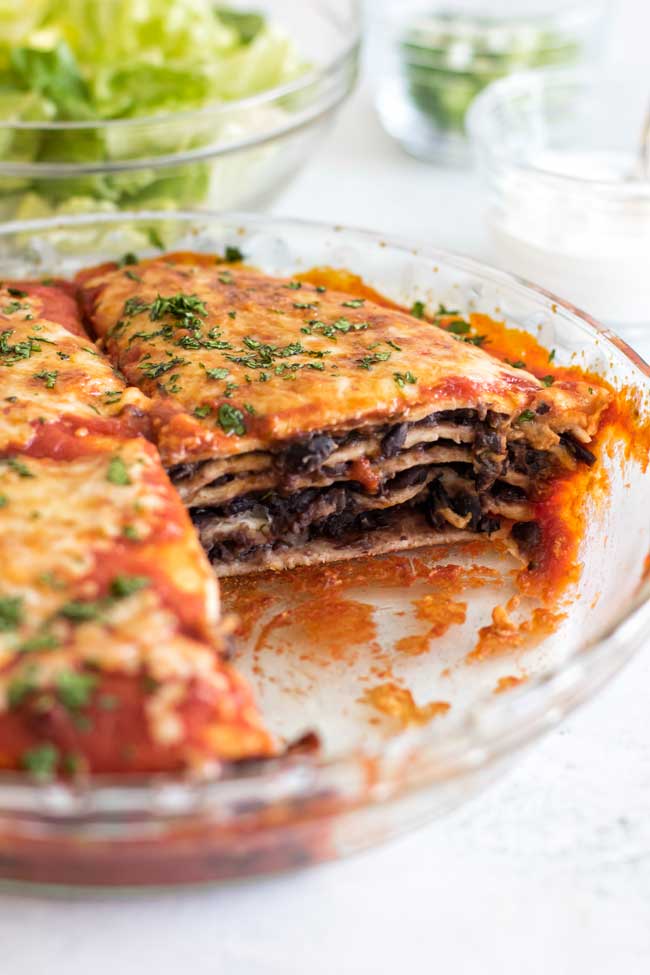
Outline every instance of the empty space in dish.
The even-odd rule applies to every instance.
[[[251,677],[270,727],[288,741],[312,729],[320,734],[327,756],[411,727],[429,726],[433,738],[444,737],[468,720],[480,702],[491,700],[497,707],[538,676],[557,671],[582,646],[594,641],[626,611],[637,593],[650,543],[650,523],[646,511],[650,476],[635,459],[623,457],[623,445],[611,442],[599,458],[609,481],[607,499],[588,500],[587,531],[580,555],[584,567],[577,587],[562,603],[543,612],[535,601],[523,598],[510,614],[512,630],[479,632],[493,623],[492,612],[516,594],[514,575],[521,567],[515,560],[483,543],[408,553],[268,577],[246,577],[224,583],[224,604],[243,615],[242,631],[237,640],[237,664]],[[222,253],[227,245],[240,247],[247,262],[271,274],[292,275],[317,266],[348,269],[383,294],[408,306],[417,298],[434,311],[439,302],[464,314],[477,310],[533,334],[547,349],[554,349],[556,365],[576,365],[602,376],[616,387],[635,387],[641,417],[647,416],[650,384],[645,367],[609,336],[547,296],[494,271],[423,247],[419,250],[369,234],[294,222],[237,216],[144,214],[103,219],[86,218],[60,225],[5,226],[0,235],[4,276],[72,275],[80,266],[118,257],[128,250],[156,254],[149,241],[157,236],[168,249]]]

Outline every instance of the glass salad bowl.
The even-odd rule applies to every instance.
[[[492,609],[510,596],[512,580],[508,555],[451,549],[400,556],[401,573],[388,579],[367,565],[352,570],[354,605],[364,605],[377,622],[371,639],[366,627],[344,633],[333,618],[295,632],[285,642],[259,642],[270,617],[314,593],[292,573],[277,575],[266,592],[254,578],[223,585],[226,609],[236,608],[242,594],[249,599],[248,625],[238,641],[237,664],[252,682],[270,728],[289,741],[315,729],[323,743],[320,753],[298,748],[281,759],[226,767],[209,780],[164,776],[40,784],[9,772],[0,775],[0,879],[43,885],[155,886],[217,881],[297,867],[341,856],[374,844],[459,807],[509,766],[522,750],[605,684],[643,643],[650,629],[650,586],[647,579],[650,522],[645,515],[650,484],[647,459],[631,454],[614,438],[600,454],[608,486],[605,503],[587,502],[587,529],[580,551],[583,572],[552,633],[530,649],[514,649],[468,661],[479,628],[490,623]],[[249,263],[270,273],[294,275],[319,265],[347,269],[395,301],[482,311],[535,335],[561,365],[576,364],[630,393],[642,423],[650,415],[650,368],[613,334],[566,303],[510,275],[430,247],[354,230],[260,216],[145,212],[6,224],[0,228],[0,266],[5,277],[71,274],[80,267],[131,251],[142,227],[153,228],[161,238],[171,235],[179,248],[214,253],[236,245]],[[423,581],[405,582],[410,566],[430,559],[438,572],[457,572],[483,581],[466,591],[467,615],[418,656],[396,653],[395,640],[414,628],[413,598]],[[417,720],[402,722],[403,709],[368,706],[388,680],[399,689],[398,700]]]
[[[41,218],[82,213],[148,209],[262,207],[272,200],[313,153],[334,115],[351,91],[356,79],[360,40],[360,13],[357,0],[260,0],[250,18],[264,17],[265,35],[260,39],[244,34],[240,52],[214,68],[213,86],[222,97],[199,108],[184,109],[183,91],[191,104],[204,80],[203,75],[179,77],[177,85],[158,77],[168,66],[140,64],[141,78],[127,75],[120,90],[112,96],[116,111],[126,112],[123,101],[137,104],[137,114],[120,117],[49,120],[55,101],[41,98],[36,88],[41,68],[11,49],[25,81],[36,87],[17,98],[16,93],[0,93],[0,220]],[[174,107],[162,112],[158,103],[148,112],[146,106],[163,82],[178,94]],[[46,66],[55,75],[45,94],[59,78],[58,99],[69,92],[64,83],[69,63],[59,49],[56,63]],[[124,6],[124,0],[112,0],[93,9],[91,0],[86,4],[88,17],[109,17]],[[228,5],[228,16],[249,10],[247,2]],[[77,105],[76,115],[85,115]]]

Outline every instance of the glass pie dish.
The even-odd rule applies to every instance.
[[[582,574],[554,630],[534,647],[469,660],[478,629],[490,623],[492,609],[512,594],[512,564],[504,554],[449,550],[405,556],[400,563],[405,573],[416,558],[440,567],[443,562],[482,580],[467,593],[467,618],[436,639],[425,654],[399,656],[392,651],[395,639],[414,628],[413,598],[423,580],[386,579],[366,566],[353,582],[355,605],[371,606],[378,625],[372,639],[362,627],[351,635],[327,619],[280,644],[259,644],[271,607],[275,617],[294,605],[301,592],[292,573],[275,579],[272,603],[253,580],[224,587],[226,609],[242,587],[253,597],[249,631],[238,642],[238,666],[252,680],[269,727],[284,739],[295,740],[314,729],[324,742],[320,753],[298,748],[280,759],[224,767],[207,779],[160,775],[141,778],[104,778],[40,784],[16,774],[0,774],[0,879],[43,885],[151,886],[211,882],[284,870],[342,856],[379,842],[459,806],[494,779],[532,742],[610,679],[642,644],[650,626],[650,586],[647,580],[650,525],[642,515],[650,486],[647,462],[613,440],[600,459],[608,482],[607,504],[587,503],[587,529],[581,549]],[[393,300],[484,312],[535,335],[561,365],[575,364],[628,391],[643,422],[650,414],[650,368],[613,334],[564,302],[501,271],[428,247],[338,227],[236,214],[142,212],[6,224],[0,228],[0,265],[6,278],[70,275],[81,267],[118,257],[146,239],[142,227],[182,249],[216,254],[236,245],[249,263],[269,273],[294,275],[319,265],[347,269]],[[385,685],[389,671],[416,720],[401,722],[399,708],[370,708],[374,690]]]
[[[260,54],[270,63],[271,78],[284,51],[284,37],[299,65],[292,78],[259,91],[261,83],[248,63],[245,72],[252,94],[226,99],[197,108],[129,117],[92,118],[87,121],[49,121],[33,108],[0,119],[0,219],[36,219],[85,213],[148,209],[261,207],[267,205],[311,156],[341,104],[350,95],[356,79],[360,46],[361,22],[358,0],[306,0],[296,5],[285,0],[265,0],[253,5],[277,33],[276,51],[267,45]],[[248,6],[234,3],[233,11]]]

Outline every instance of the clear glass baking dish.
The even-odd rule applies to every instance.
[[[289,82],[249,97],[162,115],[82,122],[0,119],[0,219],[36,219],[85,213],[145,209],[262,207],[268,204],[312,155],[339,107],[351,93],[357,76],[361,30],[359,0],[262,0],[252,5],[291,40],[309,68]],[[32,161],[39,146],[48,161]],[[232,3],[247,9],[249,4]]]
[[[535,648],[464,664],[479,627],[490,621],[491,607],[505,598],[508,581],[469,592],[467,622],[438,639],[426,655],[393,659],[397,675],[418,703],[445,697],[451,710],[431,722],[399,732],[388,722],[372,722],[358,697],[370,664],[377,661],[377,646],[351,641],[321,667],[322,646],[310,657],[309,639],[294,641],[282,654],[269,650],[261,667],[250,640],[240,640],[238,664],[251,678],[270,726],[288,738],[315,727],[323,737],[324,752],[226,768],[210,782],[163,776],[135,780],[95,779],[84,783],[39,785],[15,774],[0,775],[0,879],[42,885],[154,886],[209,882],[288,869],[346,855],[459,807],[509,766],[527,746],[605,684],[644,642],[650,629],[650,588],[647,580],[650,522],[646,516],[650,471],[612,443],[602,459],[610,482],[608,505],[592,507],[581,552],[584,572],[559,628]],[[537,335],[561,364],[576,363],[634,391],[639,416],[646,420],[650,409],[650,368],[616,336],[564,302],[505,273],[435,249],[366,232],[304,222],[244,215],[139,213],[0,226],[0,266],[7,277],[65,274],[130,250],[139,227],[153,227],[176,247],[214,253],[236,244],[250,263],[272,273],[293,274],[320,265],[349,269],[392,299],[486,312]],[[355,598],[375,602],[389,656],[394,637],[408,631],[413,622],[412,589],[378,589],[369,578],[358,583]],[[527,680],[507,693],[494,694],[498,681],[524,669]],[[461,565],[477,556],[450,552],[442,558]],[[295,598],[290,576],[284,582],[288,604]],[[263,626],[266,612],[261,602],[254,625]],[[492,565],[507,558],[494,554]]]

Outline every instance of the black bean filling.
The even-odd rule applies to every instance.
[[[365,490],[357,481],[343,481],[328,487],[291,490],[293,477],[316,472],[341,477],[349,466],[345,462],[327,466],[327,459],[340,447],[360,438],[355,432],[337,436],[318,434],[292,444],[274,456],[274,465],[281,478],[277,491],[252,492],[220,506],[190,509],[191,516],[212,562],[227,563],[251,559],[263,551],[300,547],[319,538],[349,544],[362,543],[367,534],[396,522],[401,514],[418,514],[435,532],[453,530],[454,515],[463,520],[466,531],[490,535],[501,528],[501,518],[488,512],[490,498],[512,505],[526,500],[526,491],[501,479],[508,469],[538,480],[550,474],[554,464],[552,456],[521,441],[506,442],[507,417],[488,410],[461,409],[438,412],[414,424],[404,422],[379,429],[382,459],[390,459],[402,452],[410,428],[446,423],[475,428],[472,462],[445,464],[445,468],[463,479],[446,488],[439,474],[431,480],[431,465],[417,465],[388,478],[379,486],[380,495],[422,486],[408,501],[382,509],[363,510],[359,501]],[[541,530],[537,521],[515,523],[511,534],[524,554],[529,556],[541,542]],[[561,436],[562,445],[577,461],[591,465],[596,457],[568,433]],[[245,513],[251,516],[250,524],[235,529],[224,538],[215,532],[215,525]],[[170,469],[170,477],[177,482],[191,477],[200,465],[184,464]],[[213,482],[216,486],[233,478],[227,474]],[[441,439],[438,445],[454,445]]]

